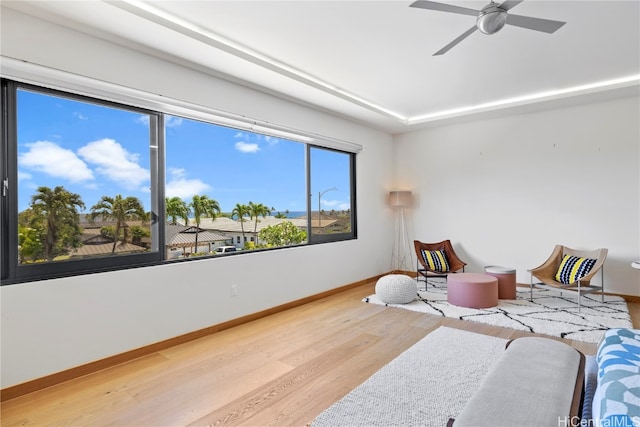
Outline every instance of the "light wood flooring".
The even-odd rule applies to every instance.
[[[509,339],[533,334],[364,303],[362,298],[373,293],[375,281],[362,286],[110,368],[1,403],[1,426],[172,426],[197,425],[288,426],[303,426],[394,358],[435,329],[442,325]],[[596,345],[564,340],[586,354],[594,354]],[[640,303],[630,303],[630,309],[635,327],[640,327]]]

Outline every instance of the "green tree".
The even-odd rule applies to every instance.
[[[100,235],[112,239],[115,237],[115,227],[111,226],[102,226],[100,230]]]
[[[307,233],[304,231],[299,229],[291,221],[283,221],[282,223],[264,228],[260,231],[259,236],[260,240],[267,243],[270,246],[286,246],[305,242],[307,238]]]
[[[103,196],[100,201],[91,207],[91,220],[94,221],[97,216],[101,216],[103,221],[110,219],[116,221],[115,229],[113,233],[113,240],[112,253],[115,253],[116,247],[122,233],[124,243],[126,243],[128,235],[127,221],[134,220],[138,220],[147,221],[147,216],[142,204],[138,198],[131,196],[124,198],[119,194],[114,197]]]
[[[219,203],[215,200],[210,198],[206,195],[194,195],[191,202],[188,207],[192,210],[196,226],[195,244],[194,253],[198,253],[198,238],[200,222],[202,218],[209,217],[214,220],[221,212]]]
[[[240,204],[238,202],[232,211],[232,216],[237,216],[241,224],[241,228],[243,239],[243,243],[245,240],[244,221],[244,217],[250,214],[248,205]]]
[[[188,225],[189,219],[189,213],[190,213],[188,204],[185,201],[178,197],[167,198],[167,196],[165,204],[166,216],[171,219],[170,224],[176,225],[178,219],[183,219],[185,226]]]
[[[135,225],[130,227],[132,240],[132,243],[136,244],[140,244],[142,239],[143,238],[152,236],[151,235],[151,233],[149,229],[145,227],[137,226],[139,225]]]
[[[35,261],[38,259],[43,257],[44,249],[42,236],[43,236],[42,230],[41,230],[18,223],[18,244],[19,262],[24,264],[27,259]]]
[[[80,238],[82,231],[79,225],[79,217],[78,208],[83,210],[85,206],[80,195],[67,191],[61,186],[56,186],[53,190],[47,186],[42,186],[37,189],[37,193],[32,196],[31,203],[35,223],[42,221],[44,234],[44,258],[49,261],[57,256],[68,252],[68,248],[81,246]]]
[[[250,219],[255,219],[254,226],[254,235],[258,236],[257,235],[257,225],[259,220],[259,216],[265,217],[269,215],[272,209],[261,203],[256,204],[250,201],[248,207]]]

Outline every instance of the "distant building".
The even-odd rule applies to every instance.
[[[113,248],[114,238],[101,232],[103,227],[112,227],[115,231],[116,221],[101,221],[99,216],[95,221],[90,221],[89,215],[80,215],[80,225],[82,229],[82,233],[80,239],[82,243],[81,247],[72,249],[68,254],[72,257],[93,257],[103,255],[108,255],[114,253],[127,253],[148,252],[150,245],[149,238],[142,238],[136,241],[132,241],[131,235],[126,242],[119,241]],[[126,227],[136,226],[145,227],[149,226],[141,221],[127,221]]]
[[[200,222],[200,227],[206,229],[218,232],[228,238],[235,247],[239,248],[243,248],[245,243],[252,242],[257,245],[260,244],[258,237],[259,232],[266,227],[276,225],[286,221],[290,222],[300,229],[307,230],[307,217],[291,218],[277,218],[273,216],[266,217],[259,217],[256,228],[255,219],[244,218],[243,224],[236,220],[231,219],[227,217],[217,217],[214,221],[210,218],[202,218]],[[317,219],[312,219],[312,229],[324,229],[331,226],[338,221],[334,219],[328,219],[322,218],[319,223]],[[244,239],[242,231],[244,227]],[[189,223],[193,223],[192,219]]]
[[[210,218],[202,218],[199,229],[191,218],[189,226],[166,224],[165,231],[167,258],[189,255],[193,253],[209,253],[221,246],[234,246],[240,249],[244,248],[246,243],[252,242],[256,245],[260,244],[258,237],[259,232],[266,227],[276,225],[286,221],[290,222],[302,230],[307,230],[307,216],[296,218],[278,218],[271,216],[258,218],[257,228],[254,220],[245,218],[243,224],[227,217],[219,217],[214,220]],[[102,254],[107,255],[113,253],[113,237],[100,233],[103,227],[116,227],[116,221],[101,221],[99,217],[94,221],[90,221],[88,215],[80,215],[80,224],[83,230],[81,238],[82,246],[69,252],[72,257],[98,256]],[[135,241],[130,236],[127,242],[118,242],[115,249],[115,253],[125,253],[148,252],[151,246],[151,240],[147,236]],[[324,218],[318,219],[312,217],[312,229],[314,233],[320,230],[328,231],[338,224],[336,220]],[[148,228],[150,224],[139,221],[126,221],[126,227],[139,226]],[[196,240],[196,229],[198,238],[198,249],[195,248]],[[244,238],[242,230],[244,226]]]
[[[169,258],[193,253],[212,252],[216,247],[230,245],[230,239],[220,233],[213,231],[204,229],[201,227],[166,224],[165,228],[166,232],[165,239],[166,239],[167,253]],[[195,250],[196,238],[196,230],[197,232],[198,248]]]

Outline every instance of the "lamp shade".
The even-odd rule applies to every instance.
[[[412,191],[391,191],[389,194],[389,204],[393,207],[407,207],[411,205],[412,201]]]

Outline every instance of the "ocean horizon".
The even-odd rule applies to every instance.
[[[306,211],[288,211],[290,212],[276,210],[271,212],[269,216],[275,217],[278,213],[284,214],[287,218],[297,218],[308,215]],[[191,214],[188,219],[192,219],[194,218]],[[230,213],[224,212],[222,213],[226,215]],[[316,212],[318,211],[314,211],[311,213]]]
[[[279,212],[286,215],[287,218],[296,218],[307,215],[307,211],[291,211],[287,213],[286,211],[275,211],[273,212],[272,212],[271,216],[274,216]]]

